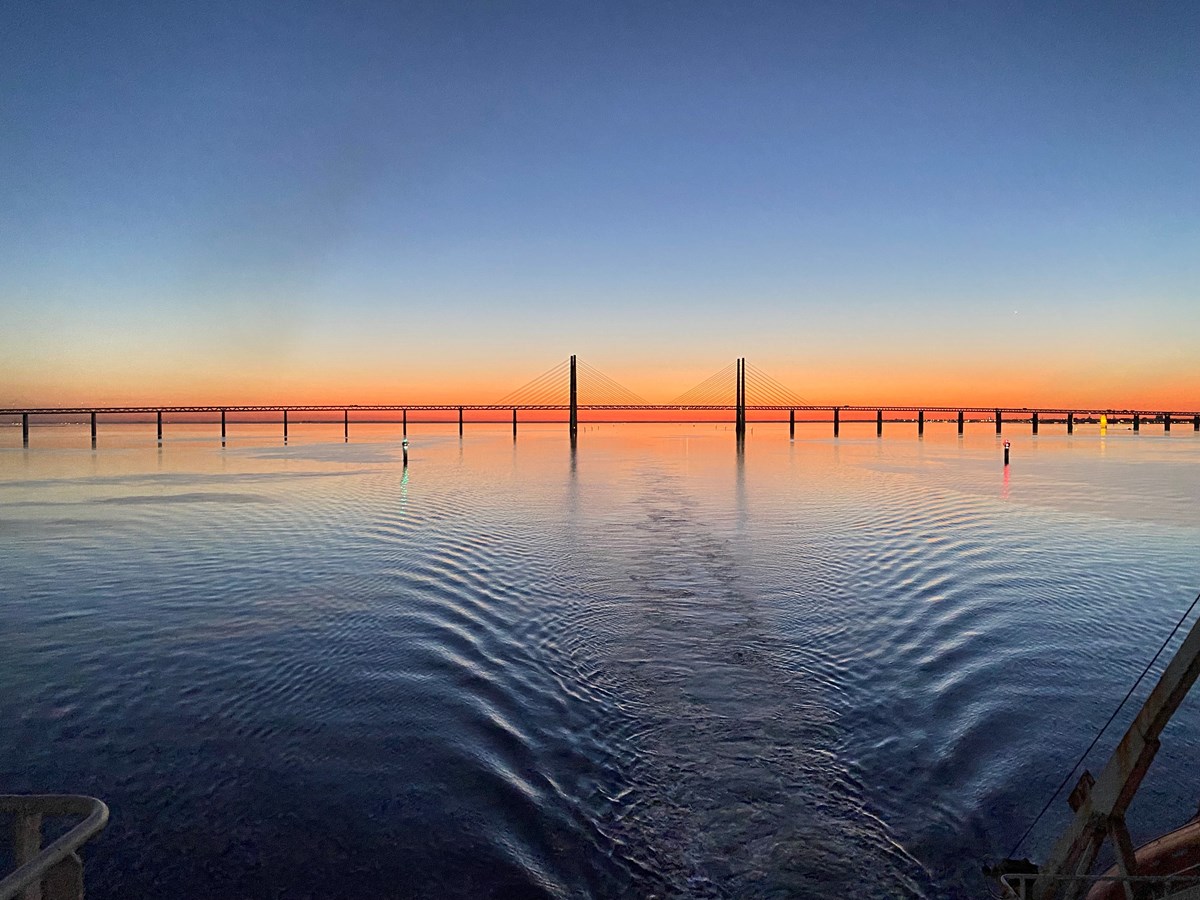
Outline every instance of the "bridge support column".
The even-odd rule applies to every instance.
[[[97,440],[97,415],[95,411],[92,411],[90,416],[91,440],[92,446],[95,447]]]
[[[1163,413],[1164,432],[1169,432],[1171,429],[1171,413]]]
[[[963,435],[964,431],[964,412],[960,410],[958,413],[957,422],[957,432],[959,436]]]
[[[348,410],[344,410],[344,442],[348,442],[349,429],[348,426]]]
[[[840,419],[839,415],[840,411],[836,406],[833,411],[833,434],[835,438],[839,436],[840,426]]]
[[[923,409],[918,412],[918,432],[919,436],[922,436],[924,432],[925,420],[925,413]]]
[[[512,433],[515,442],[517,435],[517,409],[514,407],[512,410]]]
[[[162,442],[163,436],[162,411],[158,410],[156,416],[157,438],[158,442]]]
[[[1074,421],[1073,412],[1067,412],[1067,434],[1073,434],[1074,428]]]
[[[458,409],[458,429],[460,440],[463,436],[463,407],[460,406]]]
[[[1133,419],[1133,423],[1132,427],[1134,432],[1136,433],[1140,431],[1140,414],[1134,412]]]
[[[24,447],[28,447],[29,443],[29,413],[22,413],[22,438]]]
[[[877,436],[882,436],[883,426],[883,414],[881,409],[877,411],[877,418],[876,422],[877,428]]]
[[[746,409],[745,364],[744,358],[738,358],[736,366],[736,401],[735,424],[735,436],[738,441],[744,440],[746,432]]]
[[[1038,412],[1034,411],[1032,414],[1031,424],[1032,426],[1032,434],[1037,435],[1039,430],[1039,417]]]
[[[794,441],[795,429],[795,411],[793,409],[789,411],[789,438]]]
[[[1002,431],[1002,415],[1000,409],[995,409],[995,432],[998,436]]]
[[[226,439],[226,410],[222,408],[221,413],[221,436],[222,444],[224,444]]]
[[[570,358],[569,383],[569,437],[572,447],[576,445],[578,428],[577,365],[576,355],[572,354]]]
[[[288,412],[285,408],[283,411],[282,409],[283,419],[283,437],[285,444],[288,439]]]

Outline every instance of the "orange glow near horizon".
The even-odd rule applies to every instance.
[[[115,375],[82,381],[69,372],[41,379],[16,373],[0,398],[0,407],[174,406],[191,405],[456,405],[495,404],[538,373],[536,364],[519,373],[510,364],[494,374],[479,370],[428,374],[407,379],[360,375],[327,377],[315,370],[271,373],[260,370],[239,374],[165,372],[155,378],[132,378]],[[919,370],[894,372],[881,367],[834,370],[774,370],[761,367],[811,405],[927,407],[1009,407],[1186,410],[1200,409],[1200,378],[1195,371],[1160,370],[1149,377],[1128,378],[1126,373],[1084,373],[1080,378],[1059,370],[1048,374],[1031,366],[997,365],[994,371]],[[666,404],[713,373],[694,368],[668,371],[607,372],[610,376],[652,404]],[[726,402],[734,403],[734,383],[730,376]],[[564,377],[559,402],[566,403],[568,385]],[[581,406],[594,401],[581,391]]]

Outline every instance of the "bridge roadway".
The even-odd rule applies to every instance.
[[[563,404],[439,404],[245,405],[37,407],[0,409],[0,416],[45,415],[199,413],[304,412],[388,411],[568,411],[571,405]],[[1025,407],[901,405],[801,405],[797,404],[757,405],[747,404],[744,408],[748,411],[842,412],[876,412],[979,413],[1008,415],[1059,414],[1155,417],[1168,415],[1176,419],[1195,418],[1200,410],[1087,408],[1075,406]],[[580,411],[709,411],[736,410],[736,404],[580,404],[575,407]]]
[[[0,409],[0,416],[20,416],[23,446],[28,447],[30,442],[30,419],[31,415],[52,416],[89,415],[92,446],[96,447],[99,415],[156,414],[158,441],[163,439],[164,413],[219,414],[222,445],[227,437],[227,417],[229,413],[275,412],[282,414],[282,433],[284,441],[288,440],[289,412],[342,412],[345,441],[349,440],[350,412],[401,412],[403,432],[407,436],[408,411],[457,411],[459,436],[464,434],[465,411],[511,411],[513,438],[517,435],[518,411],[568,411],[569,433],[573,447],[576,440],[579,411],[653,411],[668,412],[735,411],[735,428],[739,442],[745,438],[746,415],[750,412],[788,411],[789,435],[795,437],[796,412],[830,412],[834,438],[839,436],[842,412],[875,412],[876,435],[883,436],[884,412],[917,412],[917,434],[924,435],[926,413],[956,413],[958,434],[963,434],[967,414],[989,414],[994,422],[997,436],[1001,433],[1004,416],[1027,416],[1034,434],[1038,434],[1041,415],[1045,413],[1064,413],[1067,433],[1073,433],[1075,414],[1087,416],[1108,415],[1116,421],[1121,417],[1131,418],[1133,431],[1139,431],[1143,414],[1140,410],[927,406],[747,405],[739,388],[739,404],[446,404],[175,406],[71,407],[40,407]],[[1191,416],[1194,431],[1200,432],[1200,412],[1165,412],[1145,412],[1147,419],[1160,418],[1165,431],[1170,431],[1172,420]],[[864,420],[848,419],[847,424]]]

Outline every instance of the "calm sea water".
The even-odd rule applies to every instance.
[[[346,445],[337,426],[295,425],[285,447],[271,426],[240,426],[222,449],[211,426],[171,426],[160,449],[149,426],[102,426],[96,451],[82,428],[34,428],[32,449],[21,450],[19,429],[0,430],[0,790],[94,793],[112,806],[111,825],[86,851],[89,897],[971,897],[986,890],[978,867],[1006,853],[1200,588],[1200,437],[1189,430],[1028,435],[1028,426],[1009,426],[1014,464],[1005,472],[991,426],[929,426],[922,441],[912,425],[846,426],[837,442],[820,426],[755,425],[740,456],[725,426],[588,426],[572,455],[562,426],[524,427],[515,445],[505,426],[411,427],[411,465],[402,467],[396,426],[357,426]],[[1200,794],[1191,750],[1200,742],[1200,696],[1178,714],[1129,820],[1136,839],[1188,819]],[[1061,800],[1021,851],[1042,858],[1068,816]],[[1129,719],[1088,760],[1096,769]]]

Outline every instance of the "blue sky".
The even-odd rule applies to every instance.
[[[999,359],[1024,371],[1026,392],[1048,381],[1077,394],[1093,389],[1200,397],[1193,353],[1200,335],[1200,63],[1200,5],[1188,3],[570,3],[162,4],[20,3],[6,7],[0,83],[0,316],[11,354],[0,362],[0,403],[121,400],[156,384],[174,396],[265,392],[301,402],[315,393],[426,392],[469,375],[507,389],[574,351],[645,393],[676,393],[738,355],[748,355],[813,399],[904,378],[921,397],[955,379],[968,391],[985,386]]]

